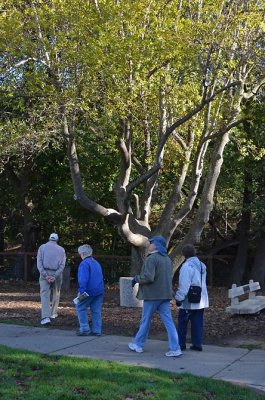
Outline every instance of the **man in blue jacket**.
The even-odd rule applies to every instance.
[[[92,249],[90,245],[84,244],[78,248],[78,252],[82,259],[78,269],[78,297],[81,300],[76,304],[75,304],[80,327],[76,334],[79,336],[101,336],[102,330],[102,318],[101,316],[104,291],[104,285],[102,269],[100,264],[92,256]],[[92,322],[92,329],[90,329],[87,312],[89,306],[90,307]],[[84,293],[88,295],[85,297]]]

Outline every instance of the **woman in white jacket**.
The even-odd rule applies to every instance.
[[[196,255],[195,247],[191,244],[183,245],[182,253],[186,260],[181,267],[179,277],[179,286],[175,296],[177,305],[180,307],[178,317],[178,329],[179,343],[182,350],[186,350],[186,338],[188,323],[190,320],[191,324],[191,340],[192,344],[190,347],[191,350],[202,351],[203,321],[203,314],[205,308],[209,307],[209,303],[206,282],[206,267],[204,263],[202,263]],[[187,296],[190,286],[191,285],[202,286],[201,299],[200,303],[189,303]]]

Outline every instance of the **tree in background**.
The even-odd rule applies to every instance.
[[[148,238],[153,233],[164,235],[171,244],[170,253],[176,269],[182,260],[180,249],[185,242],[199,243],[204,226],[208,222],[213,203],[215,189],[222,165],[224,149],[229,142],[230,135],[244,120],[243,108],[246,100],[250,102],[264,82],[263,69],[262,33],[264,26],[261,2],[253,1],[215,2],[163,1],[151,2],[146,0],[132,3],[108,1],[86,2],[77,0],[29,1],[27,6],[16,0],[6,2],[1,18],[1,44],[4,49],[2,73],[7,83],[13,77],[24,75],[24,66],[30,64],[33,71],[30,79],[32,95],[40,92],[52,109],[53,125],[66,141],[75,198],[84,208],[114,224],[123,238],[132,245],[132,274],[138,270]],[[97,155],[102,160],[119,152],[120,161],[111,177],[117,176],[113,185],[115,197],[102,200],[88,190],[91,180],[83,174],[85,161],[80,158],[80,141],[89,148],[92,133],[97,141],[104,141],[106,151]],[[104,161],[97,172],[100,180],[104,180]],[[191,222],[189,226],[184,225],[188,217]],[[108,207],[104,206],[106,200],[111,202]]]
[[[23,219],[21,236],[22,242],[22,248],[26,251],[33,251],[36,247],[36,221],[34,217],[34,203],[31,188],[31,183],[34,173],[34,165],[39,154],[52,144],[56,148],[56,143],[53,136],[47,105],[37,98],[31,98],[30,91],[29,76],[27,68],[25,73],[11,81],[2,86],[1,106],[2,112],[0,122],[0,137],[1,153],[0,170],[4,179],[8,180],[7,192],[2,200],[5,202],[8,193],[10,197],[16,198],[17,219]],[[12,91],[12,85],[17,85],[15,86]],[[12,214],[11,209],[8,214]]]
[[[19,116],[14,111],[8,112],[6,107],[2,107],[3,111],[0,132],[1,150],[1,167],[0,182],[2,195],[0,200],[1,218],[1,232],[2,252],[5,246],[4,241],[9,245],[21,243],[22,251],[35,251],[38,246],[47,239],[51,231],[58,231],[63,238],[65,246],[72,251],[84,240],[90,240],[96,249],[101,237],[109,238],[110,243],[113,233],[109,226],[107,235],[100,221],[96,221],[94,217],[87,218],[87,212],[80,207],[76,207],[76,203],[73,198],[71,180],[69,176],[69,167],[62,140],[56,134],[46,135],[47,142],[42,140],[40,125],[37,133],[29,119],[25,120],[25,113],[21,112]],[[92,160],[93,154],[85,154],[91,160],[84,169],[86,173],[94,177],[90,190],[97,190],[97,196],[103,198],[110,192],[106,186],[110,184],[107,178],[100,185],[96,173],[98,160]],[[91,225],[93,230],[92,242],[90,235]],[[10,101],[9,110],[14,104],[14,100]],[[99,148],[101,144],[95,143],[95,147]],[[84,156],[81,150],[80,154],[81,160]],[[111,161],[108,169],[112,168]],[[5,231],[6,240],[3,239]],[[27,115],[31,111],[27,109]]]
[[[262,233],[264,229],[264,147],[264,101],[262,93],[255,102],[245,106],[245,120],[240,131],[231,137],[232,141],[224,158],[224,164],[221,176],[217,186],[214,211],[213,212],[215,223],[218,228],[219,240],[213,243],[212,253],[221,249],[226,251],[233,245],[233,254],[236,250],[236,256],[228,286],[234,283],[240,285],[252,278],[263,284],[264,280],[264,261],[261,256],[260,247],[262,240]]]
[[[253,256],[249,268],[250,272],[249,273],[250,277],[259,282],[264,289],[265,285],[265,253],[264,249],[265,237],[265,220],[264,215],[265,197],[265,193],[264,189],[265,185],[265,138],[264,134],[265,126],[264,99],[264,93],[262,93],[257,102],[253,104],[248,110],[248,117],[244,126],[245,128],[245,150],[247,154],[247,164],[248,173],[251,177],[251,184],[249,190],[251,194],[251,201],[247,210],[250,210],[251,218],[251,230],[249,247]]]

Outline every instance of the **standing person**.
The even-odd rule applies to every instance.
[[[181,349],[186,351],[186,338],[188,323],[190,320],[191,324],[191,340],[192,344],[190,347],[191,350],[202,351],[203,323],[203,316],[205,308],[209,307],[209,303],[206,282],[206,267],[204,263],[202,263],[196,255],[196,248],[191,244],[183,245],[182,253],[186,260],[181,267],[179,277],[179,286],[175,296],[177,304],[180,307],[178,317],[178,332]],[[189,303],[187,296],[190,286],[191,285],[202,286],[201,299],[200,303]]]
[[[104,289],[104,283],[101,265],[92,256],[92,249],[90,245],[84,244],[78,248],[78,252],[82,260],[78,268],[78,297],[84,296],[84,292],[88,296],[75,305],[79,322],[80,328],[77,332],[77,336],[101,336],[102,332],[102,315],[101,317]],[[88,317],[87,313],[88,307],[90,307],[92,323],[91,330],[88,321]]]
[[[168,357],[177,357],[182,354],[178,340],[178,335],[172,317],[170,307],[170,301],[172,298],[172,263],[167,254],[166,245],[166,240],[161,236],[153,236],[149,241],[148,254],[143,265],[140,275],[136,275],[132,281],[132,287],[138,282],[139,286],[137,297],[140,300],[144,300],[143,304],[142,317],[139,329],[134,339],[133,343],[128,344],[129,349],[138,353],[142,353],[146,341],[148,337],[152,316],[157,311],[161,318],[167,331],[169,347],[170,351],[164,354]]]
[[[60,298],[60,292],[63,276],[63,271],[65,267],[66,257],[64,248],[58,245],[59,239],[57,233],[52,233],[49,238],[49,241],[39,247],[37,255],[37,267],[40,273],[39,281],[40,285],[41,307],[41,324],[44,325],[51,323],[50,318],[54,319],[58,316],[57,312]]]

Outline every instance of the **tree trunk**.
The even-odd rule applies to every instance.
[[[3,252],[4,250],[4,230],[5,222],[3,217],[1,215],[0,217],[0,252]]]
[[[251,270],[251,279],[252,279],[259,282],[262,289],[265,290],[265,232],[263,231],[262,231],[258,242],[258,246],[256,251],[254,260],[253,267]]]
[[[3,252],[4,250],[4,232],[5,220],[3,216],[0,216],[0,252]],[[2,256],[0,256],[0,268],[3,264],[4,266],[4,257]]]
[[[19,172],[16,172],[16,168],[10,163],[5,164],[5,170],[7,174],[8,179],[14,187],[18,194],[18,198],[20,203],[20,207],[22,211],[23,218],[22,237],[22,250],[27,251],[34,251],[36,248],[36,231],[37,225],[33,219],[32,213],[34,206],[31,197],[29,196],[31,180],[32,176],[32,170],[33,162],[31,158],[29,158],[23,167]]]
[[[238,286],[242,285],[247,264],[248,248],[248,238],[250,223],[249,219],[247,215],[242,215],[242,219],[240,223],[239,230],[239,243],[236,256],[229,284],[230,288],[234,283]]]
[[[25,215],[24,213],[23,239],[23,250],[27,252],[31,252],[36,250],[36,241],[37,243],[36,237],[37,225],[33,219],[32,218],[31,214]]]
[[[195,219],[188,232],[181,243],[179,243],[173,249],[171,253],[172,261],[173,259],[174,273],[175,273],[183,260],[181,253],[182,246],[187,243],[198,244],[204,227],[206,223],[208,223],[211,210],[213,206],[213,198],[218,177],[219,177],[220,172],[223,161],[223,154],[225,147],[229,140],[229,133],[225,132],[220,138],[215,145],[213,152],[212,158],[207,177],[204,184],[200,205],[196,213]]]
[[[251,214],[250,210],[251,198],[251,187],[252,179],[250,174],[245,170],[244,189],[243,201],[242,210],[242,217],[241,221],[239,225],[239,243],[236,258],[232,272],[231,276],[230,285],[235,284],[239,286],[243,284],[244,275],[246,268],[247,264],[248,248],[248,239],[250,226]]]
[[[131,246],[131,262],[130,275],[133,276],[139,274],[146,255],[146,247],[139,247]]]

